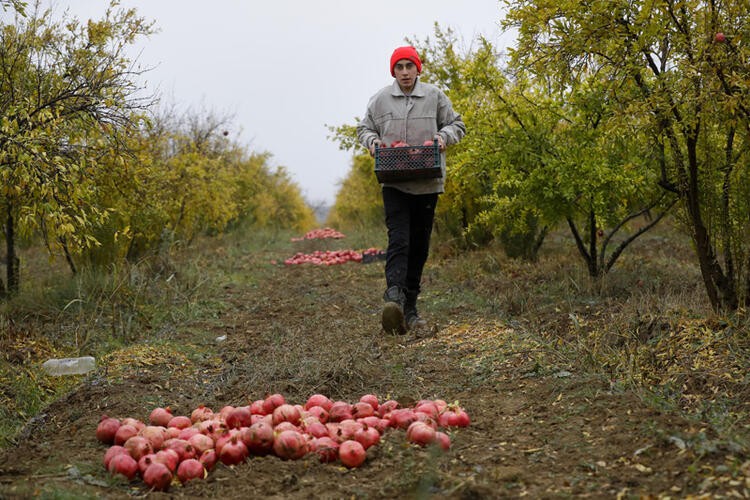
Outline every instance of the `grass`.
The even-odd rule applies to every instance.
[[[172,341],[175,325],[185,325],[199,319],[216,317],[224,304],[216,298],[221,287],[233,279],[227,269],[214,268],[207,272],[206,260],[223,247],[223,240],[204,240],[200,254],[187,257],[188,253],[160,256],[106,269],[91,269],[72,276],[62,262],[50,262],[33,248],[22,256],[25,269],[21,292],[11,300],[0,304],[0,382],[0,446],[7,445],[23,424],[42,410],[45,405],[61,397],[78,384],[84,376],[50,377],[42,372],[41,363],[47,359],[91,355],[101,363],[126,358],[131,347],[147,343],[152,346],[167,345],[170,350],[190,352],[191,348]],[[240,243],[229,241],[230,248]]]
[[[638,243],[600,283],[594,283],[584,274],[582,262],[575,253],[565,250],[572,245],[562,239],[558,245],[546,245],[537,263],[532,264],[507,260],[498,249],[489,248],[458,259],[446,260],[432,269],[433,283],[461,283],[462,289],[453,288],[465,305],[478,305],[484,300],[484,309],[551,347],[566,359],[569,365],[607,377],[613,386],[626,387],[640,393],[642,397],[716,429],[728,440],[748,449],[750,409],[746,402],[750,400],[750,342],[747,319],[739,315],[720,317],[711,312],[688,240],[669,225],[661,227]],[[443,302],[435,300],[434,305],[446,312],[450,309]]]
[[[426,269],[420,306],[429,316],[444,318],[446,331],[468,331],[481,340],[486,325],[513,330],[513,336],[487,336],[486,347],[462,360],[471,378],[486,381],[498,376],[507,364],[521,364],[528,373],[553,373],[562,370],[590,373],[607,381],[613,389],[634,390],[653,405],[666,407],[719,430],[723,442],[748,448],[750,342],[747,321],[741,317],[718,317],[710,311],[687,239],[674,228],[664,224],[631,247],[601,283],[591,282],[572,243],[561,233],[554,234],[544,246],[537,262],[510,260],[495,246],[456,255],[436,237],[433,254]],[[19,297],[0,305],[0,403],[0,446],[6,445],[25,422],[80,381],[78,377],[54,379],[43,375],[38,367],[46,358],[91,355],[106,363],[116,359],[123,367],[133,349],[142,355],[150,349],[195,363],[203,359],[202,345],[174,343],[179,331],[198,330],[203,322],[221,323],[231,288],[267,286],[273,259],[296,250],[289,233],[256,231],[202,240],[191,248],[106,270],[90,271],[71,277],[61,262],[51,264],[32,248],[23,255],[25,281]],[[277,362],[260,373],[257,367],[226,363],[223,381],[240,376],[254,386],[265,380],[287,380],[301,395],[324,390],[340,378],[352,379],[349,386],[356,388],[357,377],[362,377],[361,390],[366,390],[365,379],[350,362],[363,354],[344,344],[336,361],[323,366],[305,352],[310,346],[295,342],[298,331],[269,321],[264,334]],[[365,249],[383,240],[382,230],[373,230],[328,243],[333,248]],[[323,270],[318,281],[308,284],[291,281],[272,285],[305,287],[310,302],[337,302],[335,297],[318,296],[328,275]],[[382,377],[409,379],[408,367],[420,360],[396,358],[389,366],[378,367]],[[501,356],[494,342],[513,342],[513,357]],[[274,305],[262,302],[244,305],[251,311],[272,310]],[[223,324],[227,332],[241,325]],[[373,342],[357,348],[377,349]],[[306,360],[300,367],[287,360]],[[373,267],[360,272],[379,273]],[[425,488],[433,480],[425,476]]]

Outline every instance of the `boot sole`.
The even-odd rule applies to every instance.
[[[404,322],[404,315],[402,310],[395,302],[389,302],[385,304],[382,312],[382,316],[381,320],[383,329],[388,333],[402,334],[406,334],[406,326]]]

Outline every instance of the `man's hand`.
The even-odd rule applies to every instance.
[[[441,151],[445,151],[446,147],[445,141],[441,135],[437,134],[436,133],[435,138],[438,142],[439,150]]]
[[[382,147],[382,141],[379,139],[375,139],[372,143],[369,149],[370,154],[373,158],[375,151],[376,147]]]

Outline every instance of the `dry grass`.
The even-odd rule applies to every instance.
[[[428,276],[434,304],[440,309],[455,312],[462,311],[467,316],[489,314],[521,331],[538,338],[541,343],[566,359],[566,366],[602,374],[613,386],[634,389],[647,399],[717,428],[750,447],[750,375],[750,339],[747,320],[742,314],[720,317],[711,310],[689,240],[674,227],[666,224],[648,234],[626,251],[608,275],[599,284],[589,278],[573,244],[563,231],[549,237],[536,263],[508,260],[499,248],[490,248],[433,263]]]

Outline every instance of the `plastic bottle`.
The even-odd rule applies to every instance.
[[[42,367],[49,375],[56,376],[83,374],[95,369],[95,359],[89,355],[84,357],[72,358],[52,359],[48,360],[43,363]]]

